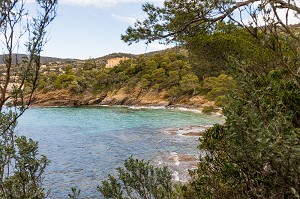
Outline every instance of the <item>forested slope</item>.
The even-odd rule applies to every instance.
[[[41,76],[36,101],[36,105],[89,105],[93,104],[126,105],[146,105],[169,106],[176,105],[187,106],[196,108],[214,106],[214,103],[208,102],[216,100],[216,106],[223,106],[224,102],[224,95],[231,89],[235,88],[235,81],[222,70],[207,70],[204,75],[202,72],[206,66],[200,67],[193,62],[191,55],[187,50],[176,48],[150,55],[140,55],[121,62],[113,68],[106,68],[105,65],[94,60],[88,60],[79,63],[77,62],[61,64],[61,72],[50,72]]]

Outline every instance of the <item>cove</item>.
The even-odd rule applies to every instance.
[[[69,192],[71,187],[75,186],[82,190],[81,198],[101,198],[99,193],[96,190],[97,185],[110,174],[114,174],[117,167],[122,166],[125,159],[132,155],[136,158],[150,159],[153,164],[170,166],[175,173],[179,173],[183,170],[189,169],[182,163],[178,162],[178,158],[177,154],[189,154],[197,156],[199,152],[196,147],[199,143],[197,137],[181,136],[164,133],[167,128],[180,128],[198,125],[211,125],[217,123],[224,123],[223,119],[217,116],[213,116],[190,112],[166,109],[135,109],[123,107],[92,107],[64,108],[60,107],[58,108],[32,108],[26,111],[24,115],[19,119],[17,130],[18,135],[24,135],[34,140],[39,142],[39,150],[40,154],[46,155],[51,162],[44,175],[44,186],[46,190],[50,190],[49,194],[49,198],[66,198]]]

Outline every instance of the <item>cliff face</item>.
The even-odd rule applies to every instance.
[[[107,60],[106,68],[112,68],[117,65],[122,61],[130,59],[127,57],[118,57],[116,58],[112,58]]]
[[[185,96],[172,102],[164,97],[166,93],[162,92],[158,92],[151,90],[147,92],[144,92],[140,89],[134,89],[130,91],[126,91],[125,89],[121,89],[114,92],[109,92],[106,94],[93,95],[89,94],[83,95],[72,95],[69,91],[65,90],[61,90],[50,92],[44,94],[40,92],[35,94],[33,104],[35,106],[69,106],[92,105],[114,105],[137,106],[151,106],[178,107],[193,108],[201,110],[206,106],[214,106],[214,102],[209,101],[202,96],[197,96],[189,97]]]
[[[70,94],[67,90],[56,90],[58,91],[54,91],[46,93],[39,92],[34,95],[32,104],[35,106],[74,106],[78,104],[80,100],[80,99],[78,96],[74,96]]]
[[[101,103],[101,105],[138,105],[159,106],[167,106],[169,105],[169,101],[163,98],[164,93],[162,92],[158,93],[150,90],[149,92],[144,93],[139,89],[134,89],[129,92],[124,90],[125,89],[121,89],[115,93],[109,92],[106,97],[105,97]]]

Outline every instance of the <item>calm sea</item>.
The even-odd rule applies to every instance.
[[[193,137],[181,136],[164,133],[167,128],[178,128],[199,125],[208,125],[224,122],[220,117],[204,115],[197,113],[165,109],[136,109],[121,107],[81,107],[79,108],[34,108],[27,110],[19,120],[17,131],[19,135],[25,135],[39,142],[39,148],[40,154],[46,155],[51,162],[46,171],[44,182],[44,186],[46,190],[50,190],[49,198],[66,198],[69,192],[71,187],[75,186],[82,190],[81,198],[102,198],[96,189],[97,185],[110,174],[116,173],[116,168],[123,165],[124,160],[131,155],[136,158],[140,158],[152,160],[153,164],[157,164],[166,165],[170,164],[170,157],[176,154],[200,154],[196,148],[198,144],[197,138]],[[173,164],[173,169],[176,168]],[[178,167],[178,170],[183,169]]]

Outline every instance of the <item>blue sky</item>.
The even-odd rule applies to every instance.
[[[42,54],[44,56],[51,56],[63,58],[74,58],[83,59],[94,58],[116,52],[120,52],[138,54],[167,48],[165,46],[157,44],[152,44],[147,46],[142,42],[129,46],[120,39],[121,34],[124,34],[128,26],[133,24],[133,21],[137,19],[143,19],[145,16],[141,8],[145,0],[61,0],[58,7],[58,15],[53,23],[51,24],[48,38],[50,39],[46,45]],[[164,0],[153,0],[147,2],[152,2],[156,5],[161,5]]]
[[[145,15],[142,10],[142,4],[148,2],[161,6],[164,0],[59,0],[58,11],[58,15],[50,26],[49,37],[48,35],[49,41],[46,45],[42,54],[44,56],[48,56],[64,58],[71,58],[84,59],[100,57],[111,53],[118,52],[138,54],[159,50],[166,49],[166,46],[157,43],[146,45],[142,42],[129,46],[120,39],[122,33],[124,34],[128,26],[133,24],[135,20],[141,20],[145,18]],[[289,21],[289,23],[299,23],[299,18],[294,18]],[[28,5],[32,8],[34,0],[27,0]],[[280,13],[280,15],[285,16],[285,12]]]

